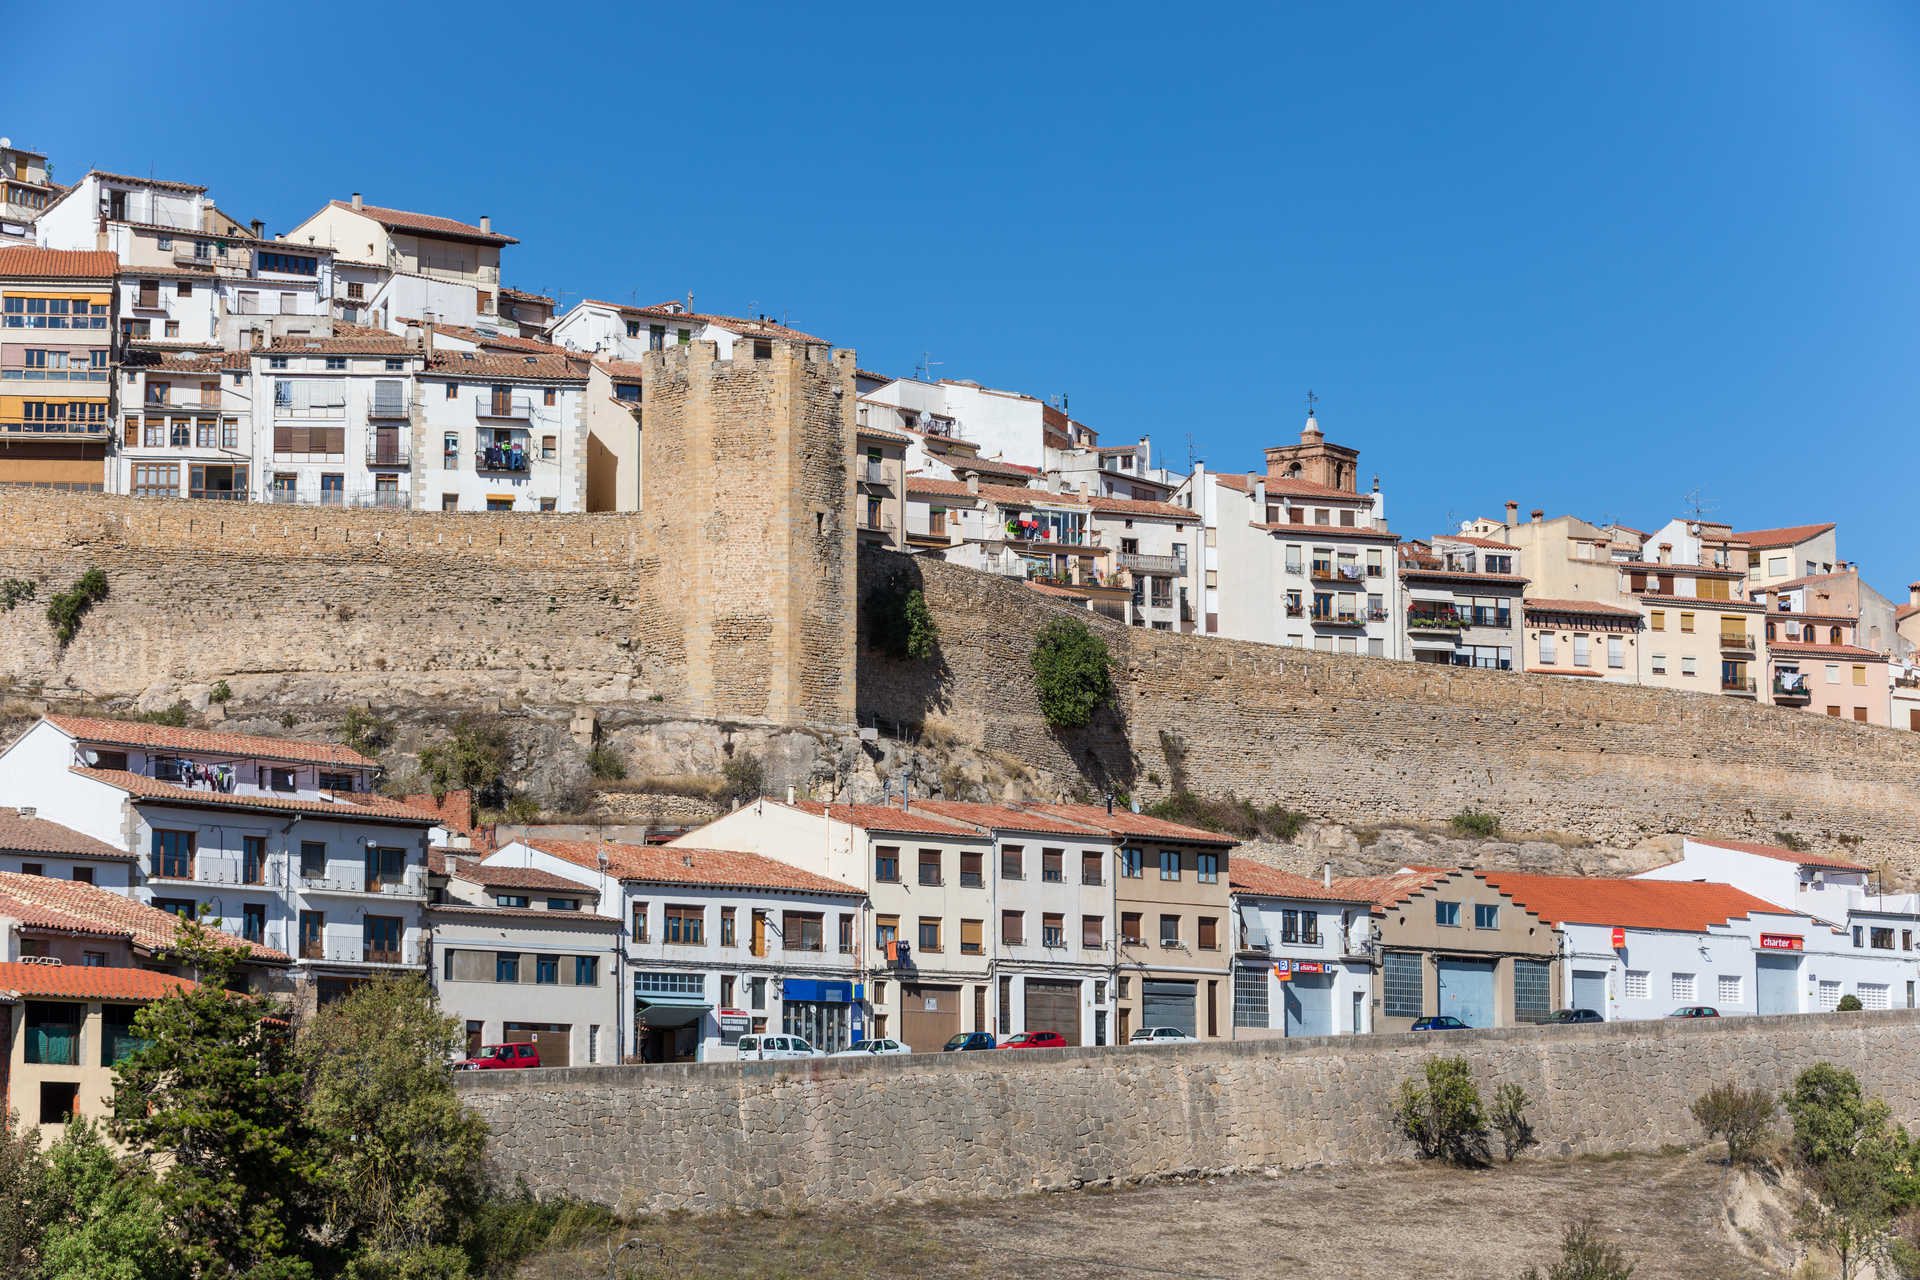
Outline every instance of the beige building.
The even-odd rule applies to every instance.
[[[1748,553],[1748,581],[1751,593],[1762,587],[1810,576],[1832,573],[1838,562],[1835,523],[1822,523],[1733,533],[1732,539],[1746,548]]]
[[[1643,620],[1636,608],[1590,600],[1528,597],[1524,600],[1524,670],[1530,674],[1593,678],[1620,683],[1638,683]]]
[[[586,511],[636,511],[641,506],[641,432],[643,420],[644,366],[639,362],[600,357],[590,363],[587,388]]]
[[[1654,686],[1748,698],[1759,697],[1758,673],[1765,666],[1766,642],[1762,605],[1738,598],[1741,569],[1694,565],[1672,565],[1657,563],[1622,566],[1627,593],[1639,606],[1645,625],[1640,647],[1643,658],[1639,681]]]
[[[441,318],[463,323],[469,318],[494,324],[500,321],[500,250],[518,240],[492,231],[489,217],[482,215],[477,226],[447,218],[366,204],[358,192],[348,201],[332,201],[287,234],[286,241],[332,248],[342,259],[374,265],[390,273],[384,287],[389,300],[384,307],[377,298],[366,299],[384,326],[402,319],[421,319],[431,306]],[[408,287],[403,282],[409,278],[469,291],[450,295],[430,287]]]
[[[1546,520],[1543,510],[1535,509],[1527,522],[1520,522],[1517,503],[1507,502],[1505,520],[1481,518],[1469,522],[1462,532],[1471,536],[1492,540],[1515,548],[1514,572],[1528,580],[1530,592],[1543,598],[1620,602],[1615,566],[1615,533],[1568,514]]]
[[[896,550],[904,550],[907,525],[906,492],[906,453],[912,439],[903,434],[872,426],[857,426],[853,480],[854,524],[860,544]]]

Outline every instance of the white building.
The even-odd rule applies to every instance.
[[[1070,417],[1064,406],[1056,407],[1031,396],[989,388],[970,380],[887,379],[880,375],[862,375],[856,384],[863,405],[868,407],[874,426],[923,430],[932,435],[968,441],[980,459],[1021,466],[1037,474],[1048,465],[1050,457],[1098,447],[1097,431]]]
[[[359,309],[363,305],[371,324],[397,329],[403,321],[437,318],[460,324],[499,321],[500,257],[503,247],[518,243],[515,238],[494,232],[486,215],[475,225],[448,218],[366,204],[358,192],[348,201],[333,201],[287,233],[286,241],[331,249],[342,259],[376,268],[372,274],[356,271],[348,278],[369,296],[342,298]]]
[[[1235,1038],[1260,1038],[1275,1031],[1286,1037],[1367,1033],[1371,1028],[1371,993],[1377,950],[1372,937],[1372,901],[1323,880],[1318,882],[1242,858],[1236,861],[1230,875],[1237,934],[1233,990]]]
[[[826,341],[763,317],[747,318],[699,313],[678,302],[635,306],[585,299],[551,325],[551,341],[574,351],[615,360],[638,361],[644,353],[699,340],[714,341],[719,359],[731,359],[734,345],[743,339],[768,341],[776,338],[813,343]]]
[[[251,356],[244,352],[170,351],[161,346],[137,342],[123,345],[120,369],[121,438],[119,447],[108,459],[107,492],[147,497],[182,497],[243,502],[253,499],[255,420]]]
[[[46,716],[0,755],[0,800],[139,857],[130,892],[138,901],[191,918],[200,912],[214,926],[295,956],[297,977],[325,1001],[372,974],[422,970],[428,833],[439,817],[371,793],[377,764],[343,746],[69,716]]]
[[[499,869],[526,868],[594,890],[592,909],[625,924],[619,981],[621,1015],[617,1039],[636,1060],[654,1062],[726,1059],[742,1033],[777,1032],[803,1036],[817,1048],[835,1051],[862,1037],[869,1020],[861,980],[858,942],[867,926],[863,893],[842,882],[815,875],[783,862],[742,852],[689,847],[642,846],[543,839],[513,841],[485,858],[480,874],[499,875]]]
[[[206,214],[212,203],[204,185],[142,178],[94,170],[83,175],[40,213],[35,230],[39,243],[46,247],[79,250],[115,250],[113,224],[134,224],[195,234],[206,228]]]
[[[589,381],[586,363],[562,355],[533,353],[515,355],[434,349],[429,355],[418,382],[420,444],[418,449],[416,489],[423,507],[443,511],[586,511],[588,426],[586,394]]]
[[[94,885],[130,897],[135,871],[136,856],[121,846],[98,839],[40,816],[36,807],[0,808],[0,871]]]
[[[375,329],[339,324],[331,337],[287,337],[249,351],[254,388],[252,430],[256,492],[269,502],[320,505],[405,507],[416,504],[427,459],[416,450],[421,413],[416,408],[416,377],[428,357],[420,342]]]

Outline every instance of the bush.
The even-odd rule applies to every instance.
[[[471,790],[479,804],[492,808],[503,808],[509,799],[505,778],[510,748],[505,728],[497,721],[485,720],[471,713],[457,718],[451,737],[420,751],[419,766],[437,801],[450,791]]]
[[[1097,709],[1112,698],[1111,658],[1105,642],[1078,619],[1056,618],[1046,623],[1038,633],[1031,658],[1041,710],[1048,724],[1058,728],[1075,728],[1087,725]]]
[[[764,794],[764,769],[759,756],[741,751],[724,762],[722,772],[728,802],[736,805],[757,799]]]
[[[923,591],[917,588],[903,590],[895,583],[873,592],[869,600],[871,621],[870,636],[875,648],[895,659],[926,660],[934,655],[938,638],[938,628],[926,603]]]
[[[1568,1225],[1562,1238],[1560,1258],[1543,1273],[1531,1265],[1522,1275],[1522,1280],[1628,1280],[1635,1269],[1620,1248],[1600,1238],[1595,1220],[1589,1217]]]
[[[1522,1086],[1516,1083],[1507,1083],[1498,1087],[1489,1119],[1494,1129],[1501,1136],[1504,1159],[1511,1163],[1518,1154],[1537,1144],[1533,1129],[1525,1111],[1533,1102]]]
[[[1795,833],[1788,831],[1775,831],[1774,838],[1776,843],[1792,852],[1806,852],[1810,848],[1809,841]]]
[[[184,700],[177,700],[172,704],[163,710],[143,713],[133,718],[141,722],[170,727],[183,727],[188,724],[190,705]]]
[[[1501,821],[1498,815],[1467,806],[1448,821],[1450,826],[1457,835],[1485,838],[1498,836],[1501,829]]]
[[[596,743],[588,753],[586,759],[587,767],[595,779],[620,781],[626,777],[626,767],[623,759],[617,751],[604,744]]]
[[[343,743],[363,756],[374,757],[392,742],[393,722],[377,715],[369,708],[353,706],[348,708],[340,727],[340,738]]]
[[[13,578],[0,581],[0,612],[9,612],[20,603],[34,599],[37,589],[35,583],[29,580]]]
[[[1469,1167],[1487,1164],[1489,1157],[1488,1131],[1482,1101],[1466,1058],[1430,1058],[1424,1069],[1425,1085],[1409,1080],[1403,1081],[1393,1107],[1393,1120],[1403,1135],[1415,1144],[1421,1157]]]
[[[212,686],[209,692],[209,701],[215,704],[224,704],[232,700],[233,694],[227,681],[221,679]]]
[[[1852,1012],[1863,1011],[1864,1007],[1862,1003],[1856,995],[1848,994],[1841,998],[1836,1007],[1837,1012]]]
[[[108,595],[108,580],[103,571],[96,568],[85,572],[67,592],[57,594],[51,598],[45,615],[54,629],[58,644],[63,648],[77,635],[83,616],[99,601]]]
[[[1238,796],[1202,797],[1178,788],[1173,794],[1147,807],[1145,811],[1149,816],[1234,836],[1247,840],[1264,838],[1288,843],[1297,836],[1308,820],[1306,814],[1275,804],[1263,808]]]
[[[1751,1161],[1771,1127],[1778,1105],[1776,1098],[1769,1091],[1759,1088],[1744,1090],[1729,1082],[1718,1085],[1691,1103],[1691,1113],[1710,1138],[1718,1137],[1726,1140],[1729,1166]]]

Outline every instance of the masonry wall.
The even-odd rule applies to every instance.
[[[1181,783],[1202,794],[1230,793],[1362,826],[1404,821],[1443,821],[1469,805],[1499,813],[1507,831],[1568,832],[1596,842],[1626,843],[1671,832],[1773,841],[1788,831],[1822,850],[1872,864],[1887,860],[1902,880],[1920,877],[1920,734],[1852,724],[1727,698],[1299,650],[1128,628],[1040,596],[1016,581],[870,549],[862,553],[863,591],[895,576],[923,588],[940,628],[938,657],[923,663],[895,662],[862,649],[860,671],[861,713],[911,725],[932,722],[985,749],[1004,752],[1097,790],[1110,785],[1154,800]],[[1119,690],[1114,708],[1085,730],[1056,733],[1038,715],[1030,665],[1033,637],[1046,620],[1064,613],[1083,619],[1108,640]]]
[[[462,1095],[492,1126],[491,1156],[503,1174],[524,1177],[536,1192],[562,1192],[638,1212],[813,1209],[890,1201],[1006,1195],[1037,1188],[1177,1171],[1375,1161],[1411,1154],[1385,1121],[1393,1091],[1440,1048],[1431,1035],[1402,1034],[1145,1048],[1044,1050],[1013,1054],[915,1055],[901,1058],[585,1069],[461,1075]],[[1507,1081],[1524,1086],[1543,1155],[1620,1151],[1702,1139],[1687,1105],[1710,1085],[1725,1080],[1782,1091],[1797,1071],[1822,1060],[1850,1069],[1907,1124],[1920,1115],[1919,1013],[1892,1012],[1512,1029],[1451,1034],[1443,1047],[1469,1059],[1484,1096]]]

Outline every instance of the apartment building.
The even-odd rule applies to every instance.
[[[93,885],[125,895],[130,894],[137,857],[122,847],[87,835],[38,815],[36,807],[0,808],[0,872]]]
[[[1117,921],[1114,994],[1115,1043],[1125,1043],[1133,1030],[1150,1026],[1174,1026],[1205,1040],[1232,1037],[1232,983],[1235,934],[1230,889],[1230,855],[1235,842],[1228,837],[1120,809],[1078,804],[1028,804],[1019,807],[1107,835],[1114,863],[1114,911]]]
[[[249,501],[255,496],[252,486],[256,427],[251,356],[243,352],[173,350],[140,341],[124,344],[119,370],[122,431],[119,446],[108,460],[109,492],[146,497]]]
[[[1604,529],[1570,514],[1547,519],[1543,509],[1533,509],[1527,521],[1520,521],[1517,502],[1506,502],[1504,519],[1479,518],[1466,522],[1461,531],[1465,535],[1488,539],[1516,548],[1514,571],[1527,579],[1530,591],[1543,598],[1625,603],[1621,598],[1615,562],[1638,554],[1642,535],[1629,536],[1630,546],[1617,525]]]
[[[1233,997],[1233,1038],[1295,1037],[1365,1033],[1371,1029],[1373,977],[1379,959],[1372,935],[1371,900],[1351,889],[1335,887],[1330,876],[1316,881],[1243,859],[1237,861],[1230,879],[1236,934]]]
[[[854,470],[854,524],[860,544],[904,551],[908,526],[907,513],[906,454],[912,442],[909,436],[875,427],[856,427]]]
[[[502,324],[511,326],[519,336],[548,340],[555,317],[555,300],[551,297],[511,288],[501,287],[496,308]]]
[[[910,805],[842,805],[766,798],[691,831],[668,846],[735,849],[777,859],[858,892],[869,904],[868,929],[856,929],[853,952],[858,982],[864,985],[867,1036],[897,1038],[922,1051],[937,1050],[959,1031],[992,1030],[995,1025],[989,942],[995,883],[984,872],[994,846],[992,836],[976,826],[952,821]]]
[[[477,225],[437,216],[367,204],[356,191],[348,201],[332,201],[286,234],[289,242],[331,249],[339,258],[376,268],[373,293],[363,298],[346,298],[359,310],[363,308],[376,326],[390,327],[403,318],[434,318],[457,324],[500,321],[500,257],[503,247],[518,243],[515,238],[493,231],[489,217],[483,215]],[[352,277],[365,290],[368,275],[363,270]]]
[[[597,889],[527,866],[492,865],[475,858],[445,857],[443,873],[430,876],[432,899],[426,910],[428,966],[443,1012],[459,1021],[469,1057],[486,1044],[531,1042],[538,1047],[542,1068],[618,1062],[623,946],[621,917],[597,911]]]
[[[0,247],[0,484],[98,493],[105,488],[111,421],[115,259],[109,252]]]
[[[428,354],[418,382],[421,441],[416,488],[423,505],[443,510],[576,512],[586,510],[588,363],[552,353],[503,354],[435,349]]]
[[[35,241],[35,225],[41,213],[61,189],[51,181],[45,154],[16,146],[7,138],[0,138],[0,247],[7,244],[32,245]]]
[[[1748,550],[1748,582],[1750,593],[1757,594],[1759,589],[1789,580],[1832,573],[1838,564],[1836,526],[1830,522],[1733,533],[1732,538]]]
[[[1774,705],[1802,707],[1817,714],[1881,726],[1891,726],[1892,667],[1886,653],[1852,645],[1781,641],[1768,645],[1766,668],[1770,700]]]
[[[1426,543],[1408,542],[1399,547],[1398,570],[1404,600],[1404,652],[1412,661],[1511,671],[1524,646],[1523,596],[1528,580],[1513,570],[1516,547],[1490,539],[1459,534],[1439,536]]]
[[[572,350],[618,360],[637,361],[646,353],[698,340],[715,342],[719,359],[731,359],[735,344],[743,340],[766,342],[777,338],[818,344],[826,341],[764,317],[748,318],[697,313],[679,301],[646,306],[634,306],[587,299],[573,307],[550,327],[551,341]]]
[[[1901,629],[1902,608],[1862,579],[1856,566],[1841,560],[1834,571],[1754,588],[1751,596],[1765,603],[1769,622],[1777,624],[1782,638],[1807,642],[1852,643],[1903,658],[1913,651],[1914,641]],[[1796,636],[1794,623],[1800,623]]]
[[[1758,699],[1758,673],[1765,668],[1768,644],[1762,624],[1763,606],[1743,598],[1743,569],[1672,560],[1674,548],[1663,541],[1653,546],[1656,558],[1620,564],[1621,590],[1639,608],[1644,624],[1639,647],[1643,659],[1638,681],[1653,686]]]
[[[1637,608],[1589,600],[1528,597],[1522,601],[1525,671],[1531,674],[1592,678],[1621,683],[1639,683],[1643,620]]]
[[[641,434],[643,422],[644,366],[641,362],[596,356],[587,367],[586,509],[590,511],[638,511],[643,500]]]
[[[1132,591],[1120,582],[1114,566],[1114,548],[1104,545],[1093,525],[1093,511],[1083,497],[1016,485],[983,483],[977,474],[963,481],[929,479],[909,475],[907,479],[907,541],[921,551],[970,568],[1062,587],[1069,587],[1104,604],[1114,616],[1123,616]]]
[[[1044,471],[1049,478],[1058,480],[1065,490],[1090,492],[1097,495],[1152,502],[1169,502],[1186,478],[1155,463],[1150,438],[1143,435],[1135,444],[1107,446],[1084,446],[1048,451]]]
[[[194,976],[171,954],[184,924],[179,916],[137,901],[120,888],[35,872],[0,872],[0,961],[52,961],[79,968],[129,966],[155,972]],[[215,929],[212,940],[236,951],[236,980],[254,990],[283,985],[291,959],[283,951]]]
[[[866,1034],[872,1018],[863,976],[866,894],[844,881],[750,852],[689,845],[643,846],[539,838],[510,842],[484,859],[483,875],[519,867],[592,888],[597,896],[592,908],[625,924],[618,974],[623,1009],[619,1039],[634,1060],[654,1062],[728,1059],[742,1034],[773,1032],[804,1036],[815,1048],[836,1052]]]
[[[418,341],[376,329],[338,324],[332,336],[286,337],[247,351],[254,386],[252,432],[255,474],[266,502],[312,505],[405,507],[417,504],[427,459],[416,454],[423,414],[416,408],[416,380],[429,356]]]
[[[193,234],[205,230],[211,202],[206,186],[91,170],[51,201],[41,213],[35,230],[40,243],[48,248],[118,252],[129,247],[123,238],[116,242],[116,227],[135,225]]]
[[[216,927],[296,957],[292,979],[302,996],[327,1001],[374,974],[422,970],[427,836],[440,817],[370,793],[377,764],[347,748],[326,744],[78,717],[46,716],[0,755],[0,804],[32,807],[39,816],[140,857],[130,890],[137,901],[189,918],[201,913]]]
[[[1204,542],[1199,591],[1204,632],[1264,643],[1385,657],[1405,657],[1402,590],[1395,561],[1398,537],[1388,530],[1382,492],[1357,490],[1357,450],[1327,442],[1315,418],[1309,415],[1298,443],[1266,449],[1267,473],[1213,474],[1198,466],[1176,498],[1203,520]]]
[[[862,403],[875,418],[874,425],[908,427],[935,440],[964,442],[981,462],[1017,468],[1028,477],[1042,474],[1051,459],[1098,448],[1098,432],[1070,416],[1064,402],[1058,407],[1028,395],[986,387],[972,380],[903,379],[870,373],[857,376],[856,387]],[[1155,491],[1154,499],[1166,496]]]

